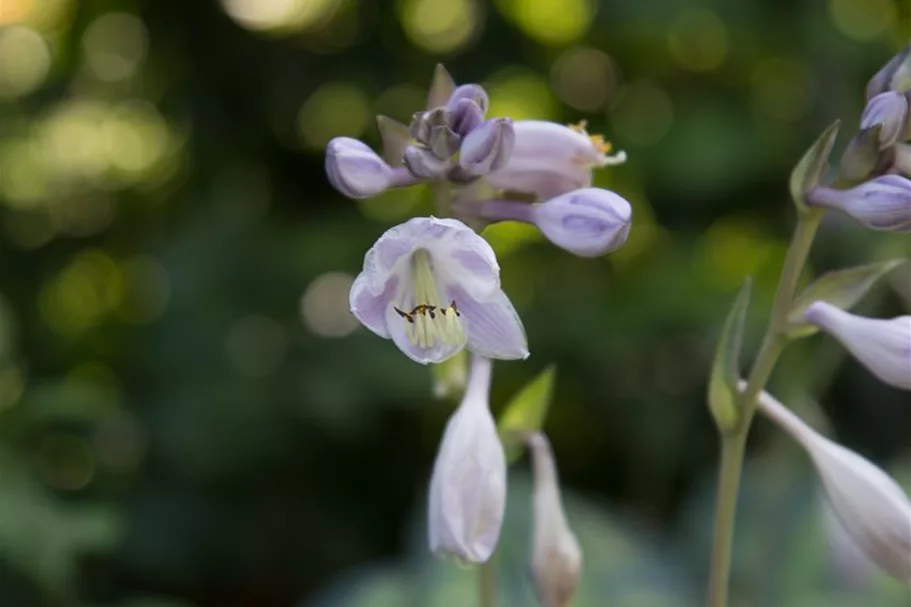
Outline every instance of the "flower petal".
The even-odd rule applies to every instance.
[[[366,272],[361,272],[357,277],[352,285],[349,296],[350,311],[359,321],[376,334],[387,339],[390,337],[387,327],[386,312],[391,306],[391,302],[399,283],[398,277],[393,276],[386,282],[384,290],[378,295],[371,290]]]
[[[405,355],[416,362],[423,364],[442,362],[459,352],[465,347],[465,343],[446,343],[435,339],[432,346],[423,348],[412,342],[408,335],[406,325],[408,321],[400,317],[393,307],[389,305],[385,313],[386,326],[388,331],[388,336]]]
[[[451,298],[456,301],[461,315],[461,320],[467,336],[467,349],[482,356],[499,359],[525,359],[529,354],[524,328],[518,315],[505,293],[498,288],[489,299],[483,301],[474,299],[463,289],[456,285],[448,290]]]

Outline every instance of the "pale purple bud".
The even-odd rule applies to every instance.
[[[448,159],[441,159],[428,148],[418,145],[409,145],[406,149],[404,154],[403,161],[409,172],[417,178],[430,180],[442,178],[454,164]]]
[[[367,198],[381,193],[392,186],[395,178],[393,169],[387,164],[368,146],[362,142],[352,138],[341,137],[331,140],[327,147],[325,166],[329,180],[335,189],[350,198],[360,199]]]
[[[626,241],[631,227],[632,211],[630,204],[620,196],[608,190],[597,188],[584,188],[557,197],[543,203],[533,205],[532,219],[548,240],[566,250],[583,257],[596,257],[619,249]]]
[[[485,90],[480,85],[474,84],[466,84],[458,87],[454,90],[448,101],[447,106],[451,109],[456,109],[462,100],[469,100],[475,103],[482,110],[482,116],[485,114],[489,106],[489,98]]]
[[[860,129],[848,143],[843,152],[839,164],[839,175],[847,181],[860,182],[885,173],[892,163],[894,154],[891,147],[882,148],[880,144],[883,125],[875,124],[869,127]]]
[[[534,481],[532,516],[533,522],[530,568],[541,607],[568,607],[579,584],[582,572],[582,552],[576,537],[568,526],[562,502],[555,460],[548,439],[541,433],[532,433],[525,438],[532,457]]]
[[[428,520],[429,550],[438,555],[449,553],[466,563],[483,563],[489,559],[497,545],[505,511],[507,468],[504,451],[497,432],[496,424],[489,408],[489,391],[492,363],[489,359],[474,356],[467,389],[462,402],[448,422],[435,460],[429,491]]]
[[[468,177],[478,177],[500,169],[509,161],[515,142],[515,137],[512,121],[508,118],[498,118],[487,121],[466,136],[461,147],[459,161],[460,168]]]
[[[484,121],[484,112],[480,106],[472,100],[463,98],[456,103],[452,110],[451,127],[453,131],[463,137],[481,125]]]
[[[807,194],[807,204],[836,209],[847,214],[866,227],[877,230],[904,232],[911,232],[911,180],[900,175],[884,175],[847,190],[838,190],[826,187],[816,187]]]
[[[430,140],[434,127],[445,126],[449,126],[452,117],[449,109],[445,107],[439,107],[428,111],[415,113],[412,118],[412,121],[409,127],[409,132],[414,139],[422,143],[428,144]]]
[[[911,581],[911,504],[904,490],[884,471],[860,455],[820,435],[770,394],[762,392],[758,400],[759,408],[802,446],[810,456],[822,481],[823,487],[834,514],[854,543],[871,561],[887,573],[900,580]],[[741,382],[741,390],[746,386]]]
[[[871,99],[882,92],[893,91],[903,92],[911,88],[911,44],[908,44],[879,71],[873,77],[869,82],[866,91],[867,99]]]
[[[882,126],[879,132],[879,145],[881,149],[889,147],[907,138],[909,125],[909,110],[908,101],[904,94],[894,91],[887,91],[877,95],[869,101],[861,117],[861,129],[867,129],[878,124]]]
[[[460,150],[461,137],[446,126],[434,126],[431,129],[427,145],[436,156],[441,159],[447,159]]]
[[[874,375],[885,383],[904,390],[911,390],[911,316],[901,316],[888,320],[870,318],[854,315],[823,301],[816,301],[808,308],[805,315],[807,321],[825,331],[835,338],[862,364]]]

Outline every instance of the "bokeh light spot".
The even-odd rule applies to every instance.
[[[477,0],[401,0],[400,7],[402,24],[406,34],[416,45],[432,53],[450,53],[461,49],[480,33],[482,22],[482,15]]]
[[[118,317],[127,322],[138,324],[151,322],[163,314],[167,306],[170,296],[170,280],[167,271],[154,257],[147,255],[138,255],[124,261],[121,265],[121,269],[124,279],[124,293],[117,310]]]
[[[106,150],[108,165],[133,177],[144,175],[151,171],[156,164],[161,161],[168,148],[170,135],[167,124],[154,106],[147,102],[135,100],[126,102],[120,105],[102,121],[100,136],[103,145]]]
[[[515,120],[526,119],[553,119],[557,117],[558,111],[557,103],[546,80],[534,73],[515,69],[509,69],[496,73],[484,86],[489,94],[491,102],[488,117],[510,117]]]
[[[232,326],[225,337],[225,349],[228,359],[240,374],[253,378],[264,377],[275,370],[284,358],[288,341],[283,327],[273,319],[262,315],[251,315],[238,319]]]
[[[618,96],[618,100],[612,110],[612,119],[619,136],[634,145],[647,146],[656,144],[665,136],[672,126],[674,118],[674,106],[668,94],[655,82],[648,80],[639,80],[623,88]]]
[[[318,277],[311,282],[305,291],[301,300],[301,312],[304,323],[311,332],[322,337],[342,337],[354,331],[358,327],[358,322],[349,310],[349,294],[354,278],[347,274],[339,272],[329,272]]]
[[[700,274],[719,291],[727,292],[737,288],[742,282],[744,276],[756,275],[765,261],[769,259],[774,250],[770,242],[762,237],[755,228],[755,221],[747,218],[722,218],[713,224],[703,236],[698,246],[695,258],[700,266]]]
[[[801,62],[787,58],[779,57],[765,60],[756,67],[752,76],[753,102],[754,110],[763,117],[786,122],[792,122],[801,118],[810,110],[812,97],[811,74]]]
[[[93,250],[81,253],[57,275],[45,283],[39,297],[39,305],[43,319],[53,331],[65,336],[76,336],[101,322],[107,314],[119,305],[123,294],[123,278],[121,268],[112,258],[102,251]]]
[[[552,66],[551,75],[554,90],[563,102],[576,109],[589,112],[599,111],[612,99],[618,89],[619,77],[614,63],[608,55],[598,50],[584,47],[579,47],[563,52]]]
[[[347,83],[328,83],[319,87],[305,102],[298,115],[298,127],[305,144],[313,150],[323,150],[333,137],[341,136],[358,137],[365,131],[369,119],[370,103],[365,93],[355,85]]]
[[[51,57],[49,49],[43,38],[33,30],[18,25],[0,30],[0,99],[8,99],[20,97],[37,89],[44,81],[51,67]]]
[[[684,11],[673,23],[668,39],[669,50],[674,58],[681,66],[694,71],[711,71],[721,66],[726,58],[728,47],[728,35],[724,23],[714,12],[704,9],[690,9]]]
[[[356,201],[358,207],[365,216],[376,221],[389,224],[399,222],[415,215],[420,204],[427,196],[427,188],[420,186],[389,190],[379,195],[366,199]]]
[[[94,75],[101,80],[113,82],[126,79],[134,75],[146,56],[148,44],[148,34],[141,20],[132,15],[124,13],[108,13],[97,18],[87,28],[83,38],[83,48],[87,65]]]
[[[595,6],[592,0],[510,0],[502,3],[507,13],[528,36],[544,44],[555,46],[568,44],[580,38],[587,32],[593,21]]]
[[[828,5],[830,17],[838,30],[851,39],[861,42],[868,42],[876,39],[886,34],[891,24],[897,21],[896,4],[890,0],[830,0]]]
[[[35,208],[50,194],[46,160],[42,154],[42,147],[32,139],[20,138],[12,138],[0,142],[0,190],[9,206],[19,209]]]
[[[403,123],[409,125],[413,113],[422,109],[426,100],[427,92],[414,85],[400,84],[386,89],[379,95],[374,104],[374,113],[378,115],[384,115]]]
[[[341,0],[221,0],[225,12],[241,26],[251,30],[264,31],[298,31],[322,25],[333,16],[342,4]]]
[[[544,237],[536,227],[528,224],[510,221],[503,221],[484,228],[483,235],[499,257],[504,257],[530,244],[543,241]]]
[[[44,437],[39,448],[39,456],[40,467],[46,483],[57,490],[70,491],[77,491],[86,487],[95,474],[95,461],[89,444],[85,439],[71,434],[55,432]]]

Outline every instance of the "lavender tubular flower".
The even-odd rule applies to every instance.
[[[877,95],[869,101],[861,117],[861,129],[866,129],[878,125],[882,125],[879,134],[879,141],[880,149],[884,149],[908,138],[908,130],[911,123],[909,119],[909,107],[908,100],[904,94],[894,91],[887,91]]]
[[[759,409],[794,438],[810,455],[822,481],[827,497],[836,516],[857,547],[876,565],[899,580],[911,581],[911,503],[902,488],[880,468],[856,453],[820,435],[769,394],[764,392],[758,398]]]
[[[365,256],[364,267],[352,286],[350,297],[350,311],[368,328],[379,336],[390,339],[411,359],[424,364],[441,362],[464,348],[486,357],[504,359],[521,359],[529,355],[523,326],[514,308],[500,286],[499,269],[494,252],[486,241],[458,220],[418,217],[392,228],[383,234]]]
[[[345,137],[340,137],[332,140],[328,145],[325,163],[327,175],[333,187],[346,196],[355,199],[367,198],[381,193],[394,185],[409,185],[409,179],[385,163],[370,147],[358,140]]]
[[[507,467],[503,448],[498,436],[495,422],[489,408],[489,391],[492,362],[482,357],[474,356],[468,385],[462,402],[447,424],[434,465],[429,492],[428,523],[429,549],[436,554],[451,554],[466,562],[485,563],[496,548],[505,511]]]
[[[869,318],[853,315],[825,302],[817,301],[810,306],[805,314],[806,320],[835,337],[858,361],[883,382],[903,390],[911,390],[911,316],[902,316],[887,320]]]
[[[470,177],[478,177],[503,168],[508,162],[513,151],[515,143],[515,135],[512,121],[506,117],[487,121],[467,135],[462,144],[459,161],[460,168]]]
[[[543,201],[570,191],[591,186],[592,181],[592,169],[624,162],[627,157],[623,151],[609,157],[610,145],[599,136],[588,136],[583,123],[573,128],[550,122],[526,120],[514,122],[515,144],[512,155],[505,167],[492,173],[485,178],[488,183],[497,189],[533,194]]]
[[[534,474],[532,551],[530,567],[540,602],[543,607],[568,607],[580,581],[582,569],[582,552],[577,540],[567,523],[561,499],[557,471],[551,447],[546,437],[541,433],[534,433],[525,438],[532,457]]]
[[[807,204],[835,209],[845,213],[863,225],[872,229],[899,232],[911,232],[911,180],[900,175],[884,175],[847,190],[837,190],[826,187],[819,187],[810,191],[807,196]]]

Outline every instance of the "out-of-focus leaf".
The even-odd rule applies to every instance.
[[[446,104],[455,88],[455,83],[453,78],[442,64],[437,64],[435,70],[432,82],[428,92],[427,109],[432,109]]]
[[[745,320],[750,298],[752,281],[747,278],[738,294],[725,321],[723,329],[717,345],[709,383],[708,396],[708,405],[718,427],[721,432],[729,432],[735,428],[739,420],[738,398],[740,393],[738,386],[740,375],[740,356]]]
[[[499,431],[504,443],[508,462],[514,461],[521,455],[523,443],[521,439],[521,433],[540,431],[543,426],[552,398],[555,370],[554,366],[549,366],[530,382],[517,394],[512,399],[502,413],[499,422]]]
[[[382,142],[382,154],[383,158],[389,165],[394,167],[401,166],[405,150],[411,139],[408,127],[388,117],[381,115],[377,117],[377,123]]]
[[[467,364],[467,353],[463,350],[443,362],[432,366],[432,370],[434,382],[433,387],[434,395],[438,398],[459,398],[464,392],[466,386],[468,373]]]
[[[798,208],[805,209],[804,197],[809,190],[818,185],[826,168],[840,125],[840,121],[835,121],[820,136],[804,155],[791,173],[789,185],[791,196]]]
[[[870,290],[878,280],[909,260],[903,259],[894,259],[831,272],[823,275],[811,284],[797,299],[788,317],[790,337],[804,337],[816,332],[817,328],[804,320],[804,313],[814,301],[824,301],[844,310],[848,310],[858,303]]]

